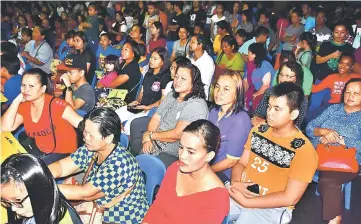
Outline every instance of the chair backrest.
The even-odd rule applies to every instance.
[[[97,77],[95,73],[92,81],[91,86],[93,89],[94,89],[97,83]]]
[[[86,111],[78,109],[77,111],[76,109],[77,114],[82,117],[83,117],[88,113]]]
[[[142,75],[139,83],[138,84],[136,98],[137,98],[142,88],[142,83],[144,79],[144,76]]]
[[[146,178],[146,185],[147,197],[149,205],[151,205],[153,201],[153,197],[155,188],[160,185],[164,177],[166,170],[166,168],[164,164],[161,160],[154,156],[146,154],[142,154],[137,156],[136,157],[141,169],[145,174]]]
[[[123,147],[128,148],[129,143],[129,139],[127,135],[123,133],[121,133],[120,138],[120,143]]]

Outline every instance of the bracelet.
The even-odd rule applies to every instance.
[[[153,141],[152,136],[153,132],[151,130],[149,133],[149,137],[151,141]]]

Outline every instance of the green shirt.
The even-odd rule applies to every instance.
[[[310,70],[306,67],[302,65],[302,68],[304,72],[304,78],[302,88],[303,90],[305,95],[307,95],[307,96],[311,94],[311,92],[313,81],[313,75]],[[276,73],[272,82],[272,86],[278,85],[278,77],[279,69]]]
[[[227,56],[222,52],[217,56],[216,63],[216,64],[220,66],[224,66],[228,69],[234,71],[241,71],[241,75],[243,76],[244,72],[244,67],[245,63],[241,56],[241,55],[238,51],[235,55],[231,60],[228,60]]]

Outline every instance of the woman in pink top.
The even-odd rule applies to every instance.
[[[110,88],[110,84],[117,78],[119,69],[120,69],[119,60],[119,59],[117,56],[113,55],[108,55],[105,60],[105,72],[104,76],[100,79],[97,85],[97,88],[107,87]]]
[[[198,120],[193,122],[184,129],[180,142],[179,151],[179,161],[173,163],[168,169],[154,203],[152,204],[143,221],[144,224],[220,224],[229,213],[229,195],[222,182],[212,170],[209,163],[214,157],[220,143],[220,131],[214,124],[206,120]]]

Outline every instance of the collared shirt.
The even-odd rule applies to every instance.
[[[237,114],[233,114],[229,113],[225,115],[219,120],[218,119],[219,115],[218,114],[222,109],[212,108],[209,114],[208,120],[215,124],[220,130],[221,137],[221,141],[219,150],[218,150],[214,160],[213,161],[213,165],[227,158],[235,159],[238,160],[241,156],[250,131],[252,126],[249,116],[246,112],[242,111]],[[230,178],[231,176],[231,167],[222,172]]]
[[[205,95],[206,93],[206,99],[208,99],[208,95],[210,86],[215,69],[215,65],[213,60],[205,50],[203,54],[200,58],[199,58],[196,60],[193,59],[195,58],[190,58],[191,63],[198,67],[201,73],[201,78],[204,85]]]
[[[36,65],[30,62],[28,63],[34,68],[39,68],[43,70],[45,72],[49,74],[50,72],[50,68],[51,62],[53,58],[53,51],[49,44],[44,40],[36,47],[35,46],[35,40],[30,40],[26,45],[24,51],[25,51],[29,52],[30,56],[34,57],[35,58],[41,62],[45,64],[41,66],[37,65]]]
[[[344,142],[348,148],[356,148],[356,159],[361,166],[361,111],[354,112],[349,114],[345,111],[343,102],[340,104],[334,104],[330,106],[320,115],[316,118],[310,121],[306,129],[307,136],[309,136],[310,140],[315,148],[320,142],[320,137],[314,135],[314,128],[324,128],[331,129],[335,131],[344,138]]]

